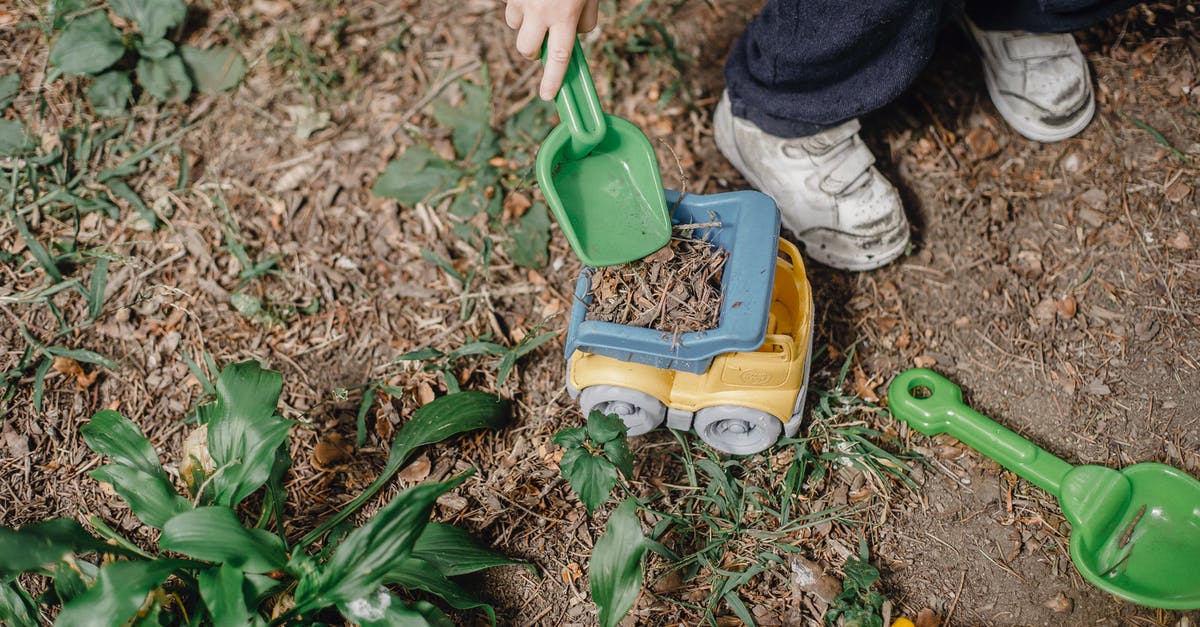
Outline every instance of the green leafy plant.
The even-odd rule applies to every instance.
[[[536,146],[549,130],[550,106],[541,102],[530,104],[506,121],[503,135],[491,127],[491,85],[485,68],[481,84],[460,80],[455,83],[462,95],[461,102],[452,105],[447,99],[433,101],[432,116],[438,124],[450,130],[454,159],[445,159],[419,139],[398,158],[392,161],[374,183],[372,190],[375,195],[395,199],[408,208],[420,203],[434,204],[450,198],[449,213],[462,219],[454,231],[468,242],[478,236],[468,219],[485,213],[492,228],[504,231],[509,235],[503,249],[514,263],[527,267],[541,267],[548,261],[549,213],[544,202],[526,199],[521,210],[505,217],[504,198],[527,188]]]
[[[588,417],[586,426],[561,430],[553,437],[553,441],[565,450],[559,464],[563,475],[590,513],[602,506],[618,483],[618,471],[627,478],[633,476],[633,459],[627,441],[627,427],[619,417],[594,411]]]
[[[184,0],[108,0],[108,10],[131,23],[132,29],[124,33],[114,25],[106,10],[94,8],[90,0],[58,0],[51,14],[52,28],[62,31],[49,53],[49,62],[62,73],[96,77],[86,93],[96,114],[109,117],[123,115],[133,94],[133,77],[146,92],[162,101],[183,102],[194,92],[219,93],[234,88],[246,73],[246,60],[232,48],[218,46],[201,50],[185,44],[179,45],[166,38],[168,32],[182,24],[188,12]]]
[[[191,452],[179,469],[188,487],[188,498],[178,494],[147,439],[135,424],[114,411],[101,411],[82,429],[86,444],[110,462],[91,472],[93,478],[110,484],[143,524],[160,530],[157,553],[140,549],[94,516],[89,520],[98,538],[73,519],[57,519],[13,529],[0,527],[0,622],[17,627],[37,624],[42,605],[61,604],[57,625],[310,625],[333,612],[358,625],[449,625],[447,616],[430,602],[401,600],[392,588],[428,593],[458,610],[482,609],[494,621],[493,608],[471,597],[452,577],[516,562],[478,546],[466,532],[449,525],[428,522],[436,498],[467,480],[469,472],[442,482],[422,484],[399,493],[362,526],[344,533],[325,535],[360,508],[384,486],[418,448],[473,429],[499,427],[506,415],[505,404],[493,396],[474,391],[442,397],[420,409],[395,436],[384,473],[361,495],[328,520],[293,544],[285,532],[283,478],[291,462],[286,439],[294,423],[274,413],[283,386],[280,375],[249,361],[224,368],[213,385],[215,402],[199,407],[208,446]],[[34,599],[16,579],[29,572],[51,578],[51,592]],[[244,523],[251,495],[262,491],[256,525]],[[310,549],[323,537],[326,545],[316,553]],[[82,558],[90,553],[102,558],[96,564]]]
[[[843,592],[836,598],[824,617],[826,623],[832,625],[836,624],[845,627],[883,627],[882,607],[886,599],[883,594],[872,588],[879,579],[879,571],[870,564],[867,544],[865,538],[860,538],[860,553],[858,557],[850,557],[843,568],[845,578],[843,582]]]
[[[682,584],[692,582],[706,594],[696,602],[665,595],[661,599],[702,612],[708,625],[718,625],[717,613],[723,606],[748,626],[757,622],[739,592],[774,571],[787,570],[790,556],[802,550],[796,540],[808,528],[834,521],[849,527],[861,524],[866,502],[810,508],[803,504],[819,501],[819,493],[830,491],[840,468],[860,469],[884,492],[892,482],[908,485],[907,462],[913,454],[888,452],[880,443],[898,444],[894,439],[867,427],[863,418],[877,412],[877,407],[842,389],[853,357],[852,349],[828,389],[813,385],[812,417],[805,436],[781,439],[773,451],[748,461],[722,455],[696,439],[674,431],[679,447],[676,456],[683,475],[676,484],[660,484],[659,490],[642,498],[631,489],[632,460],[621,419],[593,412],[585,427],[563,429],[552,439],[565,449],[559,468],[590,513],[604,506],[616,486],[629,497],[619,510],[640,510],[653,526],[634,540],[626,516],[624,537],[619,542],[606,540],[613,529],[613,513],[605,536],[595,545],[589,569],[594,603],[601,608],[602,623],[619,622],[631,607],[642,584],[642,566],[633,567],[628,552],[636,548],[640,560],[648,549],[656,555],[651,564],[660,580],[677,572]],[[846,563],[847,592],[841,607],[844,621],[863,619],[883,602],[880,594],[871,590],[874,570],[866,562],[864,543],[863,558]],[[612,568],[614,562],[624,563],[625,569]]]
[[[542,325],[538,325],[532,332],[527,334],[511,348],[489,341],[491,334],[466,342],[461,346],[448,352],[433,348],[425,348],[403,354],[395,358],[394,362],[417,361],[424,362],[424,371],[443,373],[443,379],[447,389],[452,392],[458,391],[460,385],[454,372],[456,362],[465,358],[476,356],[491,356],[500,358],[497,364],[497,387],[503,386],[510,375],[518,360],[544,344],[554,339],[558,334],[557,330],[538,333]]]

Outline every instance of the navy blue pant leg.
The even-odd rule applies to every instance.
[[[868,2],[847,2],[843,0],[768,0],[762,12],[750,23],[731,51],[725,66],[725,77],[734,116],[750,120],[771,135],[786,137],[806,136],[887,105],[909,87],[929,60],[942,22],[962,5],[954,0],[872,0]],[[1136,0],[972,0],[966,10],[981,28],[996,30],[1026,30],[1038,32],[1064,32],[1088,26],[1134,4]]]

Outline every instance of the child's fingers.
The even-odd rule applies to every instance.
[[[509,1],[506,5],[505,14],[505,22],[512,30],[518,30],[521,28],[523,20],[523,13],[518,3]]]
[[[578,32],[583,33],[589,32],[596,27],[598,19],[598,6],[599,0],[587,0],[581,13],[578,28]]]
[[[530,59],[536,59],[540,54],[542,44],[546,36],[547,25],[536,21],[536,16],[530,15],[523,22],[516,38],[516,48],[520,54]]]
[[[565,76],[575,40],[575,29],[567,25],[559,25],[550,29],[547,47],[545,67],[540,87],[539,94],[543,100],[553,100],[557,93]]]

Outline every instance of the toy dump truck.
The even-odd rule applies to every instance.
[[[709,224],[693,234],[729,252],[722,275],[722,297],[718,325],[711,330],[675,335],[652,329],[586,319],[593,268],[584,268],[577,282],[566,342],[567,389],[586,415],[595,410],[621,417],[632,435],[644,434],[665,422],[669,428],[694,431],[710,446],[726,453],[746,455],[770,448],[782,434],[793,436],[800,427],[808,382],[813,336],[813,311],[811,291],[797,248],[779,237],[779,212],[772,199],[758,192],[745,191],[711,195],[685,195],[667,191],[674,224]]]

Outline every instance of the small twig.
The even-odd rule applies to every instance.
[[[439,82],[429,89],[424,96],[402,114],[401,120],[407,120],[417,113],[434,99],[455,80],[480,67],[481,63],[478,59],[469,62],[460,68],[449,73],[439,80]]]
[[[942,624],[946,627],[950,627],[952,618],[958,602],[965,583],[966,571],[964,570],[960,579],[960,583],[955,596],[949,609],[945,620]]]

